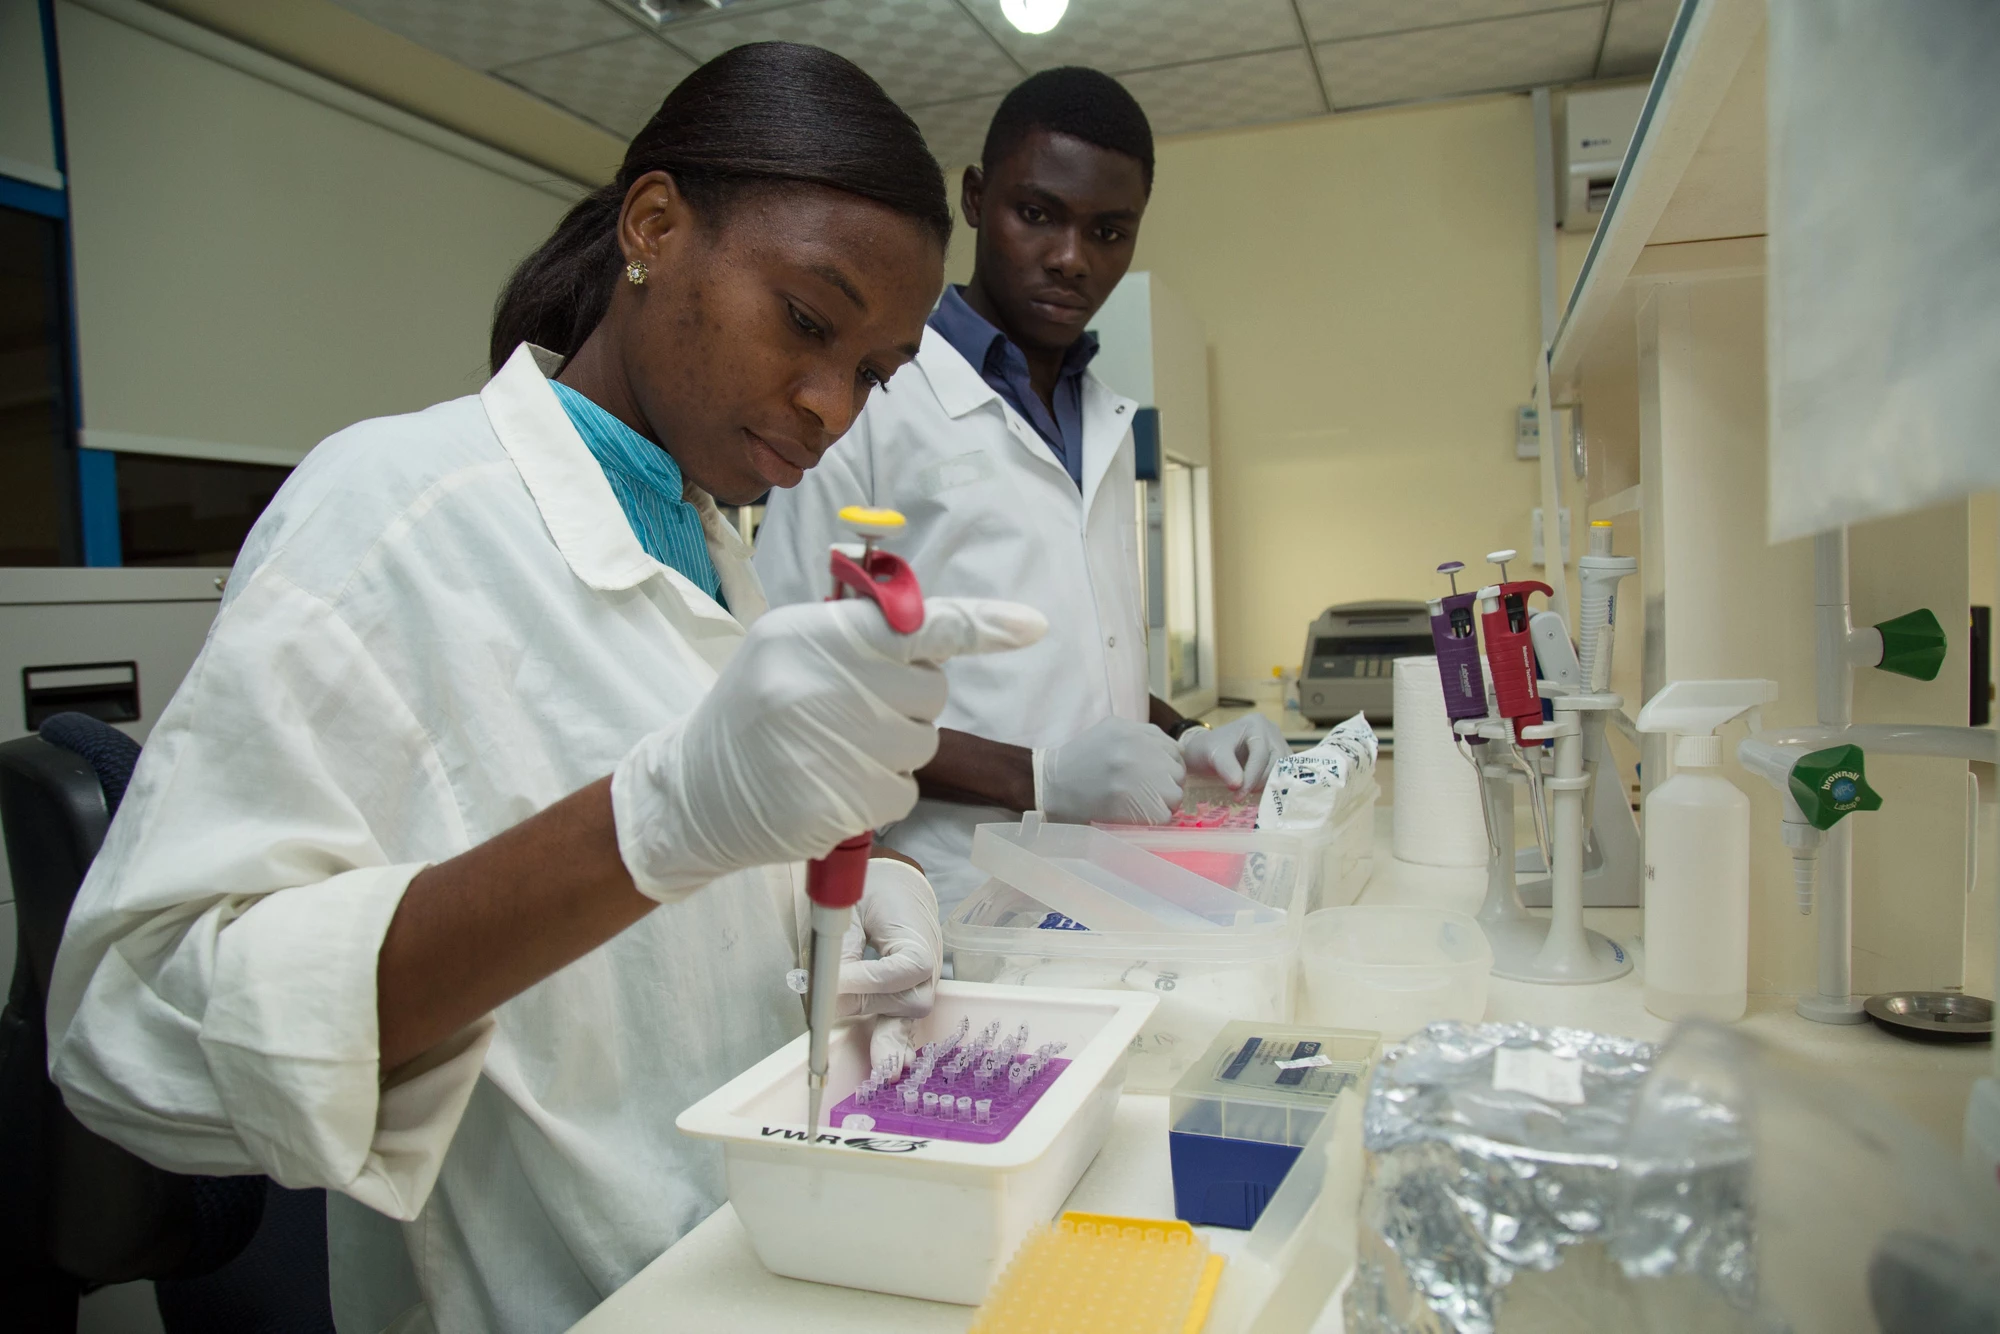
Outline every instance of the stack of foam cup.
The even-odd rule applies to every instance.
[[[1477,774],[1458,751],[1445,707],[1436,657],[1397,658],[1394,663],[1393,688],[1394,729],[1392,822],[1394,855],[1398,860],[1426,865],[1471,867],[1485,865],[1488,853]]]

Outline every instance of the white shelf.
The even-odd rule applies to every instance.
[[[1761,151],[1743,152],[1746,144],[1762,145],[1761,59],[1756,70],[1760,88],[1736,88],[1745,57],[1761,42],[1764,26],[1763,0],[1688,0],[1675,20],[1628,155],[1551,349],[1551,388],[1558,399],[1573,394],[1580,366],[1591,346],[1615,323],[1614,308],[1648,245],[1658,241],[1684,241],[1763,231],[1761,208],[1763,161]],[[1759,216],[1749,219],[1739,216],[1752,200]]]

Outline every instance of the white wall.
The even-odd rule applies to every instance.
[[[474,390],[485,380],[486,331],[494,297],[511,267],[552,229],[576,187],[143,6],[98,0],[57,5],[70,167],[85,445],[290,463],[329,433],[364,417],[411,410]]]
[[[59,188],[44,53],[37,0],[0,0],[0,175],[13,176],[49,188]]]

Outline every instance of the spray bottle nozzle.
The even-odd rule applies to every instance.
[[[1643,733],[1676,735],[1675,763],[1707,767],[1720,764],[1721,744],[1714,734],[1721,726],[1742,714],[1752,713],[1751,728],[1755,731],[1761,706],[1777,698],[1777,683],[1763,679],[1669,682],[1641,709],[1636,728]]]

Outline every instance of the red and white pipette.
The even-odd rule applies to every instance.
[[[812,908],[807,995],[808,1025],[808,1143],[815,1142],[819,1128],[829,1059],[829,1036],[835,1019],[842,945],[854,906],[862,898],[873,833],[865,830],[838,844],[827,856],[808,863],[806,891]],[[897,511],[850,506],[839,511],[839,520],[862,539],[859,560],[837,545],[829,556],[833,587],[829,601],[862,595],[875,601],[891,630],[908,635],[922,626],[924,618],[923,598],[916,577],[906,562],[874,547],[877,540],[900,531],[906,522]]]

